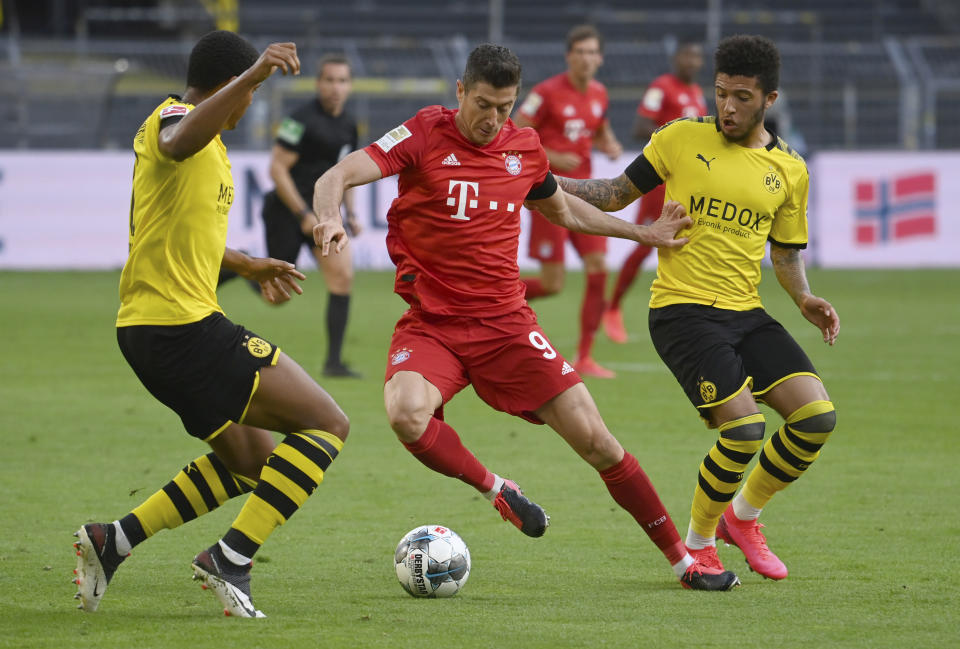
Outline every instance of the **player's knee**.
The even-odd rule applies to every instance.
[[[337,408],[337,411],[328,417],[328,422],[324,425],[323,430],[335,436],[345,442],[349,433],[350,423],[348,416],[341,410]]]
[[[584,257],[583,261],[584,265],[584,271],[589,274],[606,272],[606,266],[604,258],[602,255],[589,255]]]
[[[789,427],[794,431],[802,433],[831,433],[834,429],[836,425],[836,412],[832,402],[826,401],[815,402],[816,406],[815,411],[792,421],[788,420]],[[805,408],[814,404],[808,404]]]
[[[542,279],[542,286],[545,296],[554,295],[562,291],[564,286],[565,278],[562,276],[547,276]]]
[[[762,440],[765,435],[765,421],[761,413],[756,413],[751,415],[721,424],[719,428],[721,438],[737,441],[755,441]]]
[[[335,271],[330,272],[325,275],[328,290],[332,293],[338,295],[347,295],[351,292],[353,279],[353,271],[351,267],[340,268]]]
[[[409,399],[404,400],[397,400],[387,403],[387,414],[389,423],[399,440],[405,443],[412,443],[418,440],[426,429],[432,414],[426,405],[418,404]]]

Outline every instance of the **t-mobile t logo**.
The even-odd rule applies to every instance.
[[[457,206],[457,213],[450,215],[452,218],[460,220],[470,220],[470,217],[466,216],[465,211],[469,201],[469,208],[477,208],[478,202],[476,198],[467,200],[471,189],[474,196],[478,195],[478,183],[459,180],[449,180],[448,194],[453,194],[458,185],[459,187],[459,199],[452,196],[447,197],[447,206]]]

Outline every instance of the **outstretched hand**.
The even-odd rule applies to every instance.
[[[639,243],[649,246],[661,248],[680,248],[690,241],[688,237],[677,238],[676,234],[681,230],[690,227],[693,223],[691,218],[687,215],[683,204],[676,201],[669,201],[664,204],[660,217],[648,226],[638,226],[640,233],[636,239]]]
[[[285,43],[272,43],[263,51],[258,59],[248,71],[252,79],[257,83],[263,82],[278,68],[285,74],[300,74],[300,63],[297,53],[295,43],[287,42]]]
[[[302,289],[298,282],[306,279],[304,274],[297,270],[294,265],[288,262],[271,258],[254,258],[248,263],[245,276],[259,283],[262,297],[271,304],[281,304],[291,299],[291,293],[302,294]]]
[[[839,333],[840,323],[839,317],[836,311],[828,301],[813,295],[807,295],[800,304],[800,309],[805,318],[821,330],[824,342],[830,345],[835,343]]]

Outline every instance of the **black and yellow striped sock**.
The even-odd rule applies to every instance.
[[[257,484],[249,478],[230,472],[219,458],[212,452],[196,459],[186,466],[166,485],[120,521],[121,526],[131,545],[135,546],[162,529],[171,529],[211,511],[231,498],[252,491]]]
[[[720,438],[704,459],[700,467],[691,512],[690,530],[707,539],[713,539],[718,521],[739,487],[746,467],[762,445],[765,425],[764,416],[759,412],[723,424],[719,427]]]
[[[806,404],[788,416],[786,422],[765,444],[757,465],[751,472],[742,492],[744,499],[756,509],[762,509],[777,492],[785,488],[803,474],[819,455],[821,447],[828,439],[835,426],[836,420],[834,405],[830,401],[818,400]]]
[[[237,554],[247,559],[251,558],[274,529],[290,518],[306,500],[323,479],[324,473],[342,449],[343,441],[334,435],[320,430],[307,430],[290,434],[276,447],[262,470],[259,482],[238,515],[231,528],[223,538],[223,543]]]

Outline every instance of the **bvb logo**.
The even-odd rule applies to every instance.
[[[717,390],[715,384],[709,381],[703,380],[701,376],[699,386],[700,396],[705,403],[713,402],[717,397]]]
[[[257,358],[263,358],[269,355],[272,351],[272,347],[270,343],[258,337],[251,337],[245,341],[245,345],[251,355]]]
[[[764,176],[763,181],[764,188],[770,193],[774,194],[780,191],[782,187],[782,182],[778,174],[774,171],[770,171]]]

